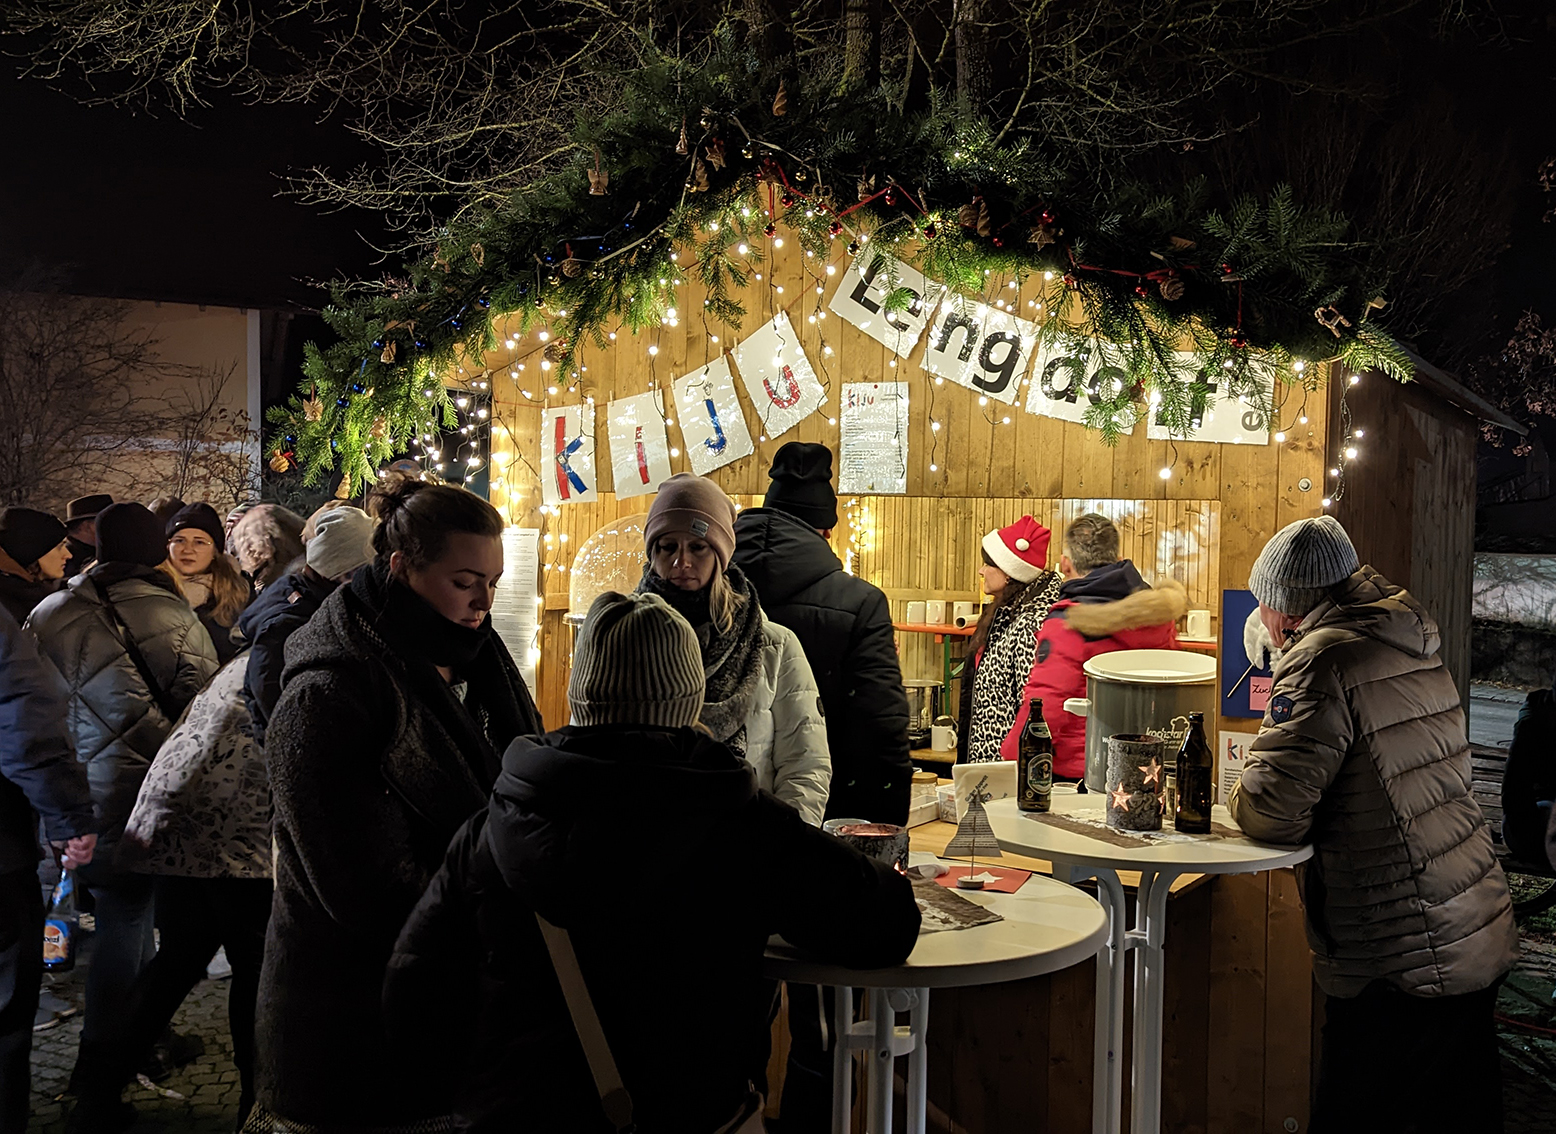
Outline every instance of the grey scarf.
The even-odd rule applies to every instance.
[[[746,725],[762,666],[762,613],[755,589],[740,569],[732,566],[724,574],[737,596],[743,599],[735,608],[733,626],[721,634],[714,625],[709,610],[708,591],[686,592],[653,574],[651,565],[646,565],[637,592],[658,594],[687,619],[698,635],[703,660],[706,688],[700,723],[743,758],[746,750]]]

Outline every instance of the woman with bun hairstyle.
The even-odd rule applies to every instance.
[[[60,588],[70,556],[65,525],[52,514],[24,507],[0,508],[0,605],[6,608],[19,624],[24,623],[34,607],[44,598]]]
[[[185,506],[167,522],[167,553],[169,562],[177,573],[184,592],[215,646],[219,660],[224,665],[239,652],[242,644],[234,640],[232,632],[239,616],[253,598],[253,588],[226,551],[226,537],[220,517],[210,505],[202,502]]]
[[[793,807],[813,826],[821,823],[831,781],[831,763],[816,681],[796,634],[764,616],[755,588],[740,569],[733,565],[735,505],[713,481],[682,472],[662,483],[645,521],[646,563],[637,592],[659,594],[692,625],[701,647],[707,685],[700,723],[753,767],[759,785]]]
[[[531,696],[488,616],[503,564],[501,516],[486,501],[462,489],[406,479],[376,488],[368,507],[380,522],[373,535],[374,562],[328,596],[316,614],[288,639],[282,691],[266,732],[266,757],[274,803],[275,894],[265,947],[256,1033],[256,1102],[244,1130],[268,1133],[285,1130],[420,1131],[436,1129],[447,1108],[444,1092],[386,1038],[380,1007],[385,970],[400,928],[439,866],[454,832],[485,803],[512,739],[545,732]]]

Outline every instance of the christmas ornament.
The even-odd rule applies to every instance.
[[[1352,324],[1334,305],[1317,308],[1314,313],[1315,319],[1338,339],[1340,336],[1340,326],[1349,328]]]
[[[980,237],[988,238],[992,232],[992,221],[988,205],[982,197],[978,196],[969,203],[961,207],[958,212],[958,220],[963,227],[975,230]]]
[[[797,167],[793,173],[793,180],[798,184],[804,184],[808,179],[808,175],[807,170],[803,167]]]
[[[776,117],[781,117],[786,115],[788,111],[788,99],[785,82],[781,78],[772,106],[772,114]]]
[[[440,248],[435,253],[433,263],[435,268],[446,273],[450,270],[450,265]]]
[[[595,164],[593,169],[587,171],[590,186],[589,191],[590,195],[606,195],[608,191],[609,176],[607,171],[602,168],[600,154],[597,147],[594,151]]]
[[[484,248],[479,242],[471,245],[470,252],[478,267],[484,266]]]
[[[1387,301],[1380,296],[1377,296],[1368,301],[1361,318],[1364,323],[1373,310],[1383,310],[1387,305]]]
[[[1176,251],[1186,251],[1194,249],[1197,245],[1194,241],[1178,236],[1173,236],[1169,238],[1169,244],[1172,249]]]
[[[321,420],[325,406],[322,401],[317,398],[316,386],[311,389],[309,397],[303,400],[302,407],[305,422],[317,422]]]
[[[686,184],[686,188],[692,192],[706,192],[709,187],[709,178],[707,166],[703,160],[699,159],[693,163],[692,173]]]
[[[884,203],[889,207],[894,207],[898,204],[897,197],[897,187],[894,185],[888,185],[885,190],[883,196]]]
[[[717,170],[724,170],[726,163],[725,142],[717,138],[708,144],[706,151],[707,162]]]
[[[850,255],[857,255],[860,247],[858,242],[855,240],[851,240],[847,246],[847,250]]]
[[[352,498],[351,483],[353,479],[349,476],[343,476],[339,486],[334,494],[335,499],[342,500],[347,500]]]
[[[925,224],[922,229],[923,234],[926,239],[934,240],[938,234],[937,226],[932,221]]]
[[[386,342],[380,357],[381,362],[385,364],[391,364],[395,361],[397,353],[397,344],[395,340],[390,340]]]
[[[844,227],[842,222],[834,220],[829,224],[828,229],[829,235],[834,238],[838,237],[842,232]]]
[[[794,207],[798,200],[792,192],[786,191],[780,196],[780,202],[786,209]]]
[[[562,261],[561,270],[563,275],[569,278],[577,278],[582,272],[584,267],[583,262],[570,256]]]
[[[1078,279],[1071,273],[1066,273],[1063,277],[1063,282],[1066,288],[1073,291],[1078,289]]]
[[[861,202],[868,200],[873,195],[877,178],[873,175],[859,177],[857,184],[857,199]]]
[[[678,155],[686,155],[690,153],[686,122],[686,118],[683,116],[679,137],[675,150]]]
[[[563,361],[566,351],[566,341],[558,339],[547,344],[543,350],[543,357],[554,365]]]
[[[1134,290],[1138,298],[1147,298],[1149,295],[1149,290],[1143,283],[1137,285]]]
[[[764,235],[770,238],[775,236],[777,231],[776,226],[774,223],[769,222],[763,229]]]
[[[1186,291],[1186,287],[1182,280],[1176,277],[1170,276],[1159,281],[1158,288],[1162,298],[1168,301],[1175,301],[1182,298]]]
[[[1056,242],[1057,238],[1063,234],[1063,229],[1056,226],[1051,219],[1052,213],[1044,212],[1040,223],[1029,230],[1027,242],[1041,249]]]
[[[374,419],[369,431],[369,438],[381,441],[387,439],[388,429],[386,418],[382,416],[379,416]]]
[[[287,454],[278,451],[272,457],[269,463],[269,467],[275,472],[279,474],[286,473],[291,467],[291,462]]]
[[[741,151],[742,157],[748,160],[754,159],[755,155],[755,150],[753,145],[749,140],[743,147]]]

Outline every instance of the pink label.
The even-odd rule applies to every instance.
[[[1262,713],[1266,710],[1270,697],[1273,679],[1272,677],[1254,677],[1250,678],[1249,697],[1250,710]]]

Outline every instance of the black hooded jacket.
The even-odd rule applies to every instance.
[[[906,823],[912,775],[907,734],[908,709],[887,600],[880,588],[846,573],[825,540],[800,520],[776,509],[752,508],[742,511],[735,524],[737,543],[733,560],[754,584],[767,617],[796,633],[813,671],[824,708],[833,776],[825,817]]]
[[[298,569],[265,588],[239,615],[236,626],[251,647],[244,692],[255,731],[255,740],[262,745],[270,717],[280,699],[282,675],[285,663],[284,644],[293,632],[305,625],[339,584]]]
[[[907,879],[807,824],[792,808],[756,787],[753,771],[725,746],[693,730],[656,731],[606,726],[562,729],[536,741],[520,738],[509,747],[488,810],[463,827],[396,944],[385,982],[385,1015],[393,1036],[429,1080],[449,1084],[451,1106],[477,1130],[586,1133],[609,1130],[534,915],[568,929],[606,1036],[633,1102],[639,1134],[711,1132],[736,1114],[753,1070],[765,1062],[771,986],[760,974],[769,935],[854,967],[882,967],[904,960],[916,939],[920,917]]]

